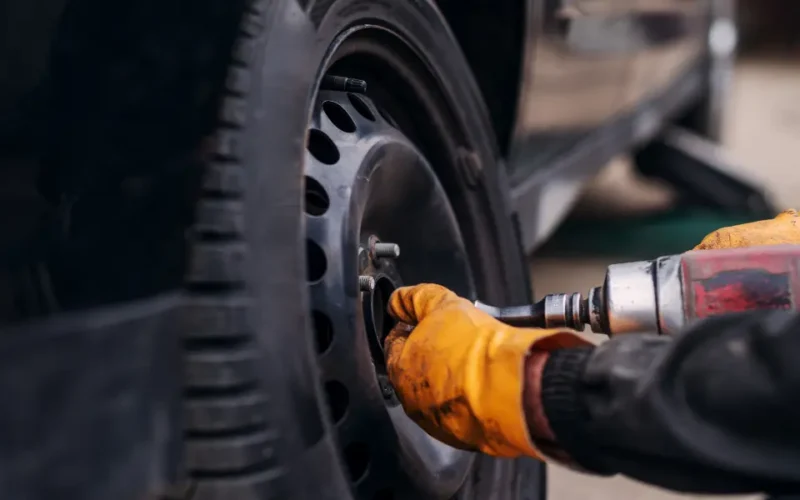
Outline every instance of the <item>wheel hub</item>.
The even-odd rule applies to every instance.
[[[362,307],[365,328],[368,339],[373,361],[382,386],[382,391],[391,390],[387,380],[383,380],[379,377],[385,376],[384,341],[396,323],[387,312],[389,299],[393,291],[402,286],[402,281],[398,272],[395,261],[400,255],[400,248],[398,244],[381,242],[375,235],[368,237],[366,243],[358,249],[359,281],[369,282],[369,286],[362,286]]]
[[[338,442],[359,498],[388,498],[415,494],[430,498],[450,498],[455,494],[471,470],[474,454],[452,448],[430,437],[406,416],[387,379],[382,343],[395,323],[386,311],[390,294],[404,283],[437,282],[465,295],[474,295],[474,286],[458,224],[442,187],[424,157],[366,95],[336,90],[321,90],[313,111],[307,145],[305,192],[308,274],[319,364],[328,401],[330,422],[337,432]]]

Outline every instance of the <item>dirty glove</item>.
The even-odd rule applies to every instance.
[[[590,344],[570,330],[521,329],[508,326],[479,310],[471,302],[438,285],[424,284],[396,290],[390,300],[390,312],[399,322],[385,341],[388,375],[407,414],[432,436],[447,444],[462,449],[477,450],[493,456],[514,457],[525,455],[541,459],[529,436],[523,405],[524,363],[529,352]]]
[[[698,246],[694,250],[723,249],[786,244],[800,244],[800,218],[796,210],[791,209],[783,212],[773,219],[760,221],[719,229],[706,236]]]

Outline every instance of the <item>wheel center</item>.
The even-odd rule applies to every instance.
[[[360,272],[359,280],[361,285],[363,318],[373,360],[378,375],[385,374],[385,355],[383,347],[386,338],[397,323],[388,312],[388,308],[391,295],[401,284],[400,278],[396,268],[395,261],[400,255],[399,246],[393,243],[383,243],[374,235],[367,240],[366,247],[359,250]]]
[[[373,102],[364,96],[341,91],[321,90],[314,111],[307,142],[308,153],[305,173],[308,276],[320,363],[331,423],[335,428],[352,482],[362,489],[387,488],[407,493],[420,492],[427,498],[451,498],[472,469],[474,454],[449,447],[431,437],[406,415],[388,379],[383,343],[396,323],[386,310],[392,293],[404,283],[440,283],[465,296],[473,295],[472,275],[455,215],[433,170],[417,148],[385,119]]]

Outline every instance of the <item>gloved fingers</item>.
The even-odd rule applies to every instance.
[[[740,246],[731,242],[730,235],[721,230],[717,230],[703,238],[703,239],[693,250],[709,250],[727,248],[736,248]]]
[[[694,250],[727,249],[761,246],[789,244],[800,244],[800,227],[798,223],[800,219],[796,210],[791,209],[783,212],[772,219],[753,222],[719,229],[709,234],[696,246]]]
[[[700,244],[696,246],[694,250],[704,250],[725,249],[744,248],[762,246],[794,244],[800,244],[800,226],[796,229],[780,227],[736,227],[718,230],[707,236]],[[790,224],[795,221],[786,221]]]
[[[416,423],[428,434],[443,443],[451,447],[467,451],[478,451],[478,447],[462,441],[456,437],[449,433],[441,431],[441,428],[433,424],[428,420],[418,416],[410,415],[412,419]]]
[[[406,343],[407,339],[413,328],[412,326],[402,322],[398,322],[389,334],[384,341],[384,350],[387,368],[391,377],[394,373],[395,368],[398,364],[401,355]]]
[[[444,287],[436,284],[421,284],[415,286],[401,287],[394,291],[389,302],[389,312],[397,321],[412,325],[416,324],[421,321],[429,314],[448,301],[460,300],[455,293]]]

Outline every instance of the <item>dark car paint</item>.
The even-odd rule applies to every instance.
[[[507,164],[512,208],[518,212],[525,249],[530,250],[547,237],[567,211],[582,184],[611,157],[631,148],[633,135],[624,133],[635,114],[643,121],[636,127],[656,133],[667,112],[658,105],[659,99],[692,71],[705,80],[670,111],[684,109],[706,86],[707,67],[703,65],[711,10],[730,0],[504,0],[490,3],[483,0],[435,0],[463,49],[482,92],[498,139],[499,149]],[[20,93],[13,89],[0,95],[0,109],[18,100]],[[606,155],[578,154],[600,140]],[[51,23],[41,22],[40,36],[33,37],[45,46]],[[11,82],[24,83],[25,72],[16,67]],[[46,12],[58,12],[62,2],[48,0]],[[615,143],[607,143],[609,130],[614,129]],[[38,74],[35,63],[22,68]],[[640,140],[647,134],[636,134]]]
[[[707,88],[707,42],[713,4],[718,0],[509,0],[486,7],[486,2],[442,0],[438,1],[469,61],[485,97],[508,168],[511,204],[519,219],[522,239],[526,250],[531,250],[550,234],[567,212],[583,184],[610,159],[658,132],[665,120],[688,106]]]
[[[435,0],[463,51],[484,98],[498,141],[501,154],[507,155],[511,142],[511,136],[516,118],[520,75],[523,62],[523,48],[525,44],[527,24],[527,0],[507,0],[491,2],[484,0]]]

